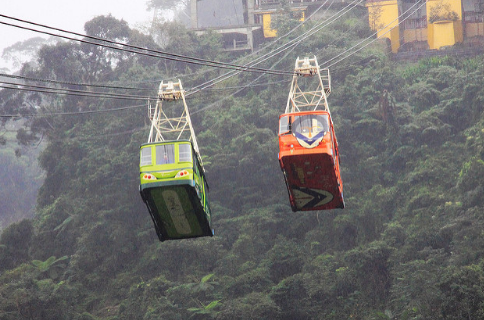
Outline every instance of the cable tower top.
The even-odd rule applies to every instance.
[[[295,64],[295,73],[292,82],[285,113],[291,113],[305,111],[314,111],[320,109],[329,111],[327,100],[327,96],[331,93],[331,81],[329,69],[320,69],[315,55],[312,59],[307,57],[301,59],[298,57]],[[301,75],[304,79],[299,79]]]
[[[195,134],[192,125],[188,109],[185,98],[185,93],[180,80],[175,82],[171,81],[166,82],[162,81],[159,86],[158,97],[155,106],[149,104],[148,109],[151,126],[148,143],[158,142],[170,140],[187,140],[191,141],[194,149],[198,156],[200,161],[199,150]],[[169,108],[164,108],[164,102],[168,102]]]

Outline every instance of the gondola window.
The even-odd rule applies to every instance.
[[[168,164],[172,164],[175,162],[174,145],[172,144],[168,144],[164,145],[157,145],[156,148],[156,163],[157,165]]]

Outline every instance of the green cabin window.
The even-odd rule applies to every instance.
[[[179,144],[179,162],[190,162],[192,161],[191,156],[191,145],[189,144]]]
[[[152,165],[151,148],[152,147],[146,147],[141,150],[140,161],[140,166],[151,165]]]
[[[167,144],[163,145],[157,145],[156,148],[156,165],[169,164],[171,164],[175,163],[175,159],[174,146],[173,144]]]

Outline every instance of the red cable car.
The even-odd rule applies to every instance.
[[[333,124],[327,103],[326,98],[330,91],[329,69],[326,78],[322,77],[316,59],[306,59],[296,61],[296,73],[290,93],[286,112],[279,117],[279,162],[284,175],[292,210],[299,211],[322,210],[340,208],[344,208],[343,187],[340,171],[338,146]],[[319,76],[319,84],[317,90],[302,91],[297,82],[297,77],[301,75],[306,76]],[[326,79],[327,87],[323,84]],[[322,110],[317,109],[322,106]],[[301,110],[305,108],[311,110]]]

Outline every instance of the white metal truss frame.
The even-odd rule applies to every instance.
[[[196,138],[191,121],[185,97],[185,92],[179,79],[177,82],[167,81],[166,84],[163,80],[160,84],[158,92],[158,98],[155,106],[149,105],[149,117],[151,122],[151,126],[148,143],[165,141],[168,140],[179,140],[183,139],[191,141],[194,149],[198,156],[200,162],[199,150]],[[174,117],[168,116],[163,109],[163,101],[181,101],[183,105],[183,109],[180,116]],[[168,139],[166,136],[175,137],[175,139]]]
[[[320,109],[325,110],[329,112],[327,97],[331,91],[331,81],[329,69],[320,69],[315,55],[313,59],[308,57],[301,59],[297,58],[295,65],[295,73],[292,81],[285,113],[292,113],[306,111],[314,111]],[[298,80],[300,76],[307,77],[316,77],[319,85],[314,89],[309,89],[308,91],[304,91],[298,84]]]

